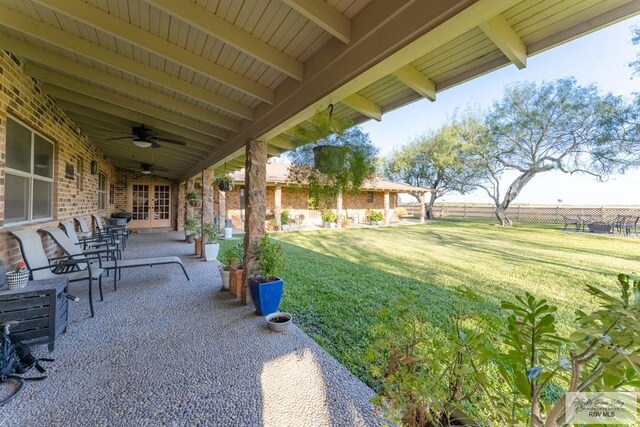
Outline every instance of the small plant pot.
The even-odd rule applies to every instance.
[[[265,319],[270,329],[275,332],[282,332],[287,330],[292,322],[292,315],[288,313],[284,312],[276,312],[266,316]]]
[[[202,239],[200,238],[195,238],[194,241],[194,247],[195,255],[198,256],[202,256]]]
[[[262,282],[259,278],[251,277],[248,281],[252,299],[258,314],[265,316],[277,312],[280,304],[283,292],[283,280],[279,278],[275,280],[267,282]]]
[[[29,277],[29,273],[28,269],[23,271],[6,273],[6,279],[8,287],[11,290],[25,288],[27,284]]]
[[[221,278],[222,284],[222,289],[225,290],[229,290],[230,288],[230,271],[223,268],[220,268],[219,270]]]
[[[323,221],[323,228],[327,228],[327,229],[331,227],[331,222],[327,221]]]
[[[224,230],[224,239],[227,240],[232,239],[233,235],[233,228],[231,227],[225,227]]]
[[[370,221],[370,225],[372,226],[376,226],[379,225],[379,221]]]
[[[204,246],[204,253],[205,259],[208,263],[209,262],[216,260],[219,252],[220,244],[216,242],[217,243],[205,243]]]
[[[238,298],[241,296],[243,284],[243,273],[244,271],[242,265],[235,266],[229,266],[230,279],[229,286],[231,294]]]

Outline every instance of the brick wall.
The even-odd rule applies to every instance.
[[[369,209],[383,211],[384,207],[384,191],[373,191],[373,203],[367,202],[367,191],[363,191],[359,194],[345,194],[343,197],[343,210],[348,210],[350,214],[354,212],[361,222],[365,222],[365,212]],[[317,212],[310,212],[308,208],[308,203],[309,197],[307,189],[298,187],[294,187],[282,186],[282,209],[287,209],[292,210],[295,215],[305,215],[305,218],[313,222],[318,215]],[[234,226],[238,227],[242,227],[242,213],[240,209],[240,186],[236,185],[231,192],[226,193],[226,200],[227,216],[233,220]],[[267,195],[266,204],[267,212],[273,212],[275,208],[275,186],[271,185],[267,187]],[[395,193],[390,193],[390,208],[393,209],[397,206],[397,198]],[[332,202],[327,208],[336,209],[336,203]],[[320,209],[325,208],[321,203]]]
[[[6,263],[15,261],[20,258],[19,246],[8,234],[11,229],[28,228],[36,229],[57,225],[59,221],[80,217],[90,220],[90,213],[97,213],[107,217],[113,210],[113,206],[109,202],[109,186],[114,183],[115,170],[100,150],[85,136],[78,133],[78,127],[55,104],[53,100],[44,94],[40,84],[23,72],[21,60],[16,56],[0,50],[0,259]],[[4,225],[4,209],[5,191],[11,191],[5,188],[6,132],[7,116],[12,116],[54,143],[54,169],[53,220],[18,226]],[[104,210],[98,212],[98,174],[93,175],[89,172],[92,160],[97,162],[98,170],[106,175],[107,204]],[[75,179],[65,178],[65,167],[68,161],[76,168],[76,161],[79,157],[83,159],[83,189],[79,190]],[[51,242],[45,241],[49,252],[54,253],[54,247]]]

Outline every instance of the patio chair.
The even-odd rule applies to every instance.
[[[126,249],[126,241],[128,234],[126,230],[121,226],[103,225],[103,219],[99,216],[92,214],[92,218],[95,224],[95,229],[98,233],[98,237],[108,237],[112,239],[121,243],[122,249]]]
[[[92,265],[89,259],[88,259],[81,254],[76,257],[71,257],[67,255],[59,257],[48,258],[46,254],[39,234],[32,230],[16,230],[9,233],[18,241],[22,255],[22,257],[26,264],[32,280],[41,280],[59,277],[65,277],[71,282],[87,280],[89,288],[89,300],[91,317],[94,317],[94,309],[92,297],[92,288],[93,282],[97,279],[100,293],[101,301],[103,300],[102,289],[102,275],[105,270]]]
[[[121,259],[121,251],[117,246],[111,245],[107,242],[101,240],[97,237],[79,237],[72,221],[61,221],[60,225],[66,234],[75,245],[82,246],[83,250],[89,250],[106,249],[114,253],[117,258]]]
[[[121,270],[125,268],[150,267],[157,265],[178,264],[189,281],[190,279],[182,262],[179,257],[173,256],[166,257],[146,258],[139,258],[119,260],[117,259],[103,261],[101,258],[98,258],[99,267],[106,270],[114,270],[114,291],[117,290],[117,279],[121,279]],[[59,228],[52,227],[40,230],[49,235],[56,244],[68,255],[72,256],[73,258],[85,256],[79,246],[75,245],[71,239]]]
[[[563,220],[564,226],[563,230],[566,231],[569,225],[574,225],[575,227],[575,231],[579,231],[581,226],[581,221],[579,217],[570,217],[565,215],[561,215]]]
[[[121,250],[120,241],[111,234],[111,235],[96,233],[88,226],[86,221],[82,218],[74,218],[75,222],[77,222],[80,228],[82,234],[81,238],[88,238],[83,236],[88,236],[97,239],[97,241],[103,241],[118,248],[118,250]]]

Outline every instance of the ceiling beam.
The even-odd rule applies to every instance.
[[[216,139],[198,132],[132,110],[75,92],[48,84],[44,84],[44,92],[53,98],[68,102],[58,105],[64,110],[76,111],[81,113],[87,110],[94,110],[124,119],[137,125],[142,124],[157,130],[161,130],[167,132],[211,146],[216,144]]]
[[[284,138],[278,136],[273,138],[268,141],[268,144],[287,150],[291,150],[296,148],[296,145],[292,142]]]
[[[183,153],[175,151],[173,148],[166,144],[159,148],[143,148],[135,146],[130,142],[123,144],[116,141],[108,141],[103,138],[96,138],[94,141],[100,149],[110,158],[114,157],[131,156],[130,160],[135,161],[149,161],[152,156],[154,161],[161,161],[171,163],[175,162],[176,166],[180,166],[184,168],[188,168],[197,160]]]
[[[187,23],[209,35],[216,38],[275,69],[299,81],[303,80],[303,64],[260,39],[234,25],[223,18],[193,2],[177,2],[173,0],[146,0],[151,4],[169,14]]]
[[[273,104],[274,95],[272,90],[215,63],[205,58],[142,29],[89,4],[75,0],[33,0],[36,2],[110,34],[178,64],[267,103]]]
[[[321,28],[340,40],[344,43],[349,43],[351,39],[351,24],[350,20],[323,0],[283,0],[284,3],[317,25]]]
[[[525,44],[500,13],[492,18],[480,24],[479,27],[492,41],[514,65],[521,69],[526,68],[527,50]]]
[[[410,65],[407,65],[393,72],[393,76],[395,77],[407,86],[423,97],[431,101],[436,101],[436,86],[434,82],[426,77],[419,71]]]
[[[0,34],[0,47],[16,54],[28,60],[102,85],[131,95],[184,114],[232,131],[239,131],[239,122],[229,117],[201,108],[189,103],[164,94],[104,71],[59,55],[53,52],[7,36]]]
[[[368,99],[358,94],[352,94],[342,100],[342,103],[346,105],[350,108],[368,117],[377,121],[380,121],[382,117],[381,107]]]
[[[50,26],[7,7],[0,5],[0,24],[78,54],[89,58],[106,65],[137,76],[160,85],[166,88],[196,99],[243,118],[252,120],[253,116],[252,109],[243,104],[229,99],[159,70],[143,64],[137,61],[54,27]]]
[[[33,64],[27,64],[26,70],[27,74],[40,80],[54,85],[117,105],[124,106],[128,109],[142,113],[194,130],[221,140],[228,140],[228,132],[214,126],[200,122],[194,119],[174,113],[118,93],[95,86],[66,76],[60,73],[49,70]]]

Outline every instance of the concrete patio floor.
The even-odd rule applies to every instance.
[[[81,302],[70,303],[70,321],[67,332],[58,339],[55,352],[49,354],[44,345],[31,347],[39,357],[55,357],[55,362],[46,364],[49,376],[45,381],[28,383],[24,391],[13,401],[0,409],[0,426],[192,426],[365,426],[382,424],[369,401],[374,393],[295,326],[285,333],[275,333],[268,330],[262,317],[256,315],[253,307],[243,306],[227,292],[222,292],[216,263],[208,263],[193,256],[193,245],[182,242],[182,232],[132,234],[122,258],[169,255],[180,255],[191,278],[189,283],[176,265],[125,270],[115,293],[110,280],[104,280],[105,301],[100,302],[95,291],[96,318],[89,318],[86,283],[72,284],[69,292],[81,298]],[[6,385],[1,385],[0,395],[6,395]]]

